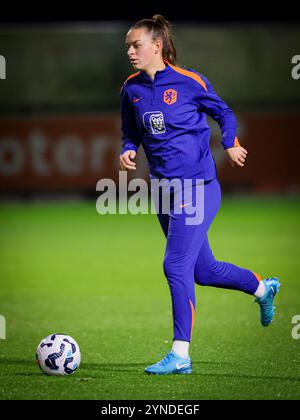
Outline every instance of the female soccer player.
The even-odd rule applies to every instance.
[[[156,15],[151,19],[142,19],[129,29],[126,38],[127,54],[134,69],[139,70],[127,78],[121,90],[122,140],[122,148],[120,156],[120,169],[130,171],[137,169],[134,160],[140,144],[144,148],[149,167],[151,180],[179,180],[184,184],[183,180],[192,180],[192,190],[187,188],[183,190],[185,200],[177,202],[173,190],[170,211],[166,214],[158,208],[157,215],[163,231],[167,239],[163,267],[171,291],[173,322],[173,345],[171,350],[162,360],[144,369],[148,374],[188,374],[192,372],[192,366],[189,349],[194,324],[195,304],[195,283],[203,285],[239,290],[256,297],[255,301],[259,304],[261,322],[264,327],[272,322],[274,314],[273,300],[281,285],[276,277],[263,279],[254,271],[215,259],[210,248],[207,235],[210,226],[219,209],[221,200],[221,191],[217,176],[216,166],[210,150],[210,129],[207,123],[206,114],[218,122],[222,132],[222,145],[232,166],[243,167],[247,156],[247,150],[240,145],[236,135],[237,123],[232,111],[223,100],[218,97],[207,78],[192,69],[187,70],[176,65],[176,55],[169,22],[162,15]],[[203,204],[204,216],[202,223],[186,224],[186,212],[189,206],[196,208]],[[201,180],[204,191],[204,199],[201,204],[196,198],[195,188]]]

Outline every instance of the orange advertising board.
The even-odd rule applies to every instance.
[[[95,189],[98,179],[109,178],[118,182],[119,158],[121,147],[120,114],[116,114],[25,117],[0,119],[0,190],[15,191],[25,189],[62,189],[66,188]],[[261,113],[237,113],[240,144],[248,150],[247,163],[244,168],[231,168],[227,161],[226,156],[220,143],[221,137],[220,130],[216,123],[212,123],[212,150],[217,166],[219,178],[224,186],[242,186],[254,191],[286,191],[300,188],[299,153],[299,140],[300,113]],[[133,176],[149,179],[146,159],[141,148],[137,158],[137,170]]]

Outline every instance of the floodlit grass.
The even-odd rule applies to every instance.
[[[193,362],[193,375],[149,376],[143,372],[146,366],[159,360],[170,350],[172,342],[172,319],[170,293],[162,268],[165,240],[155,215],[115,215],[101,216],[96,213],[95,203],[32,203],[0,205],[0,277],[1,281],[0,312],[6,318],[7,340],[0,340],[0,399],[188,399],[300,399],[299,353],[300,341],[292,338],[292,316],[300,314],[299,247],[300,224],[299,219],[300,201],[296,199],[281,199],[225,198],[209,233],[210,242],[216,258],[256,271],[264,276],[278,276],[283,285],[275,301],[276,316],[273,324],[265,329],[259,324],[259,306],[253,304],[254,298],[240,292],[196,286],[196,317],[190,354]],[[43,374],[35,363],[35,348],[44,336],[56,332],[64,332],[74,337],[81,347],[82,363],[77,372],[69,377],[50,377]]]

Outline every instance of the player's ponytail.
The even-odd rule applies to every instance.
[[[172,33],[171,26],[164,16],[157,14],[150,19],[143,19],[137,22],[131,29],[145,28],[145,30],[151,34],[153,41],[154,41],[160,38],[163,44],[162,53],[162,57],[172,65],[177,65],[177,53],[174,45]]]
[[[158,14],[154,15],[152,19],[161,27],[163,44],[163,58],[169,62],[171,64],[176,65],[177,59],[177,53],[174,44],[172,34],[171,26],[169,22],[161,15]]]

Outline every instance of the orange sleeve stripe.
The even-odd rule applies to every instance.
[[[251,270],[255,277],[257,278],[258,282],[260,282],[262,280],[262,276]]]
[[[190,305],[191,309],[191,317],[192,315],[191,322],[191,326],[190,339],[192,336],[194,326],[195,314],[195,309],[193,304],[191,300],[189,300]]]
[[[133,74],[132,74],[126,79],[124,83],[125,83],[129,80],[139,75],[140,74],[140,70],[139,72],[137,72]]]
[[[240,145],[239,141],[237,137],[235,137],[234,143],[234,147],[240,147]]]
[[[122,90],[127,81],[139,75],[140,74],[140,70],[139,72],[137,72],[133,74],[130,75],[125,81],[122,86],[120,90],[121,93],[122,91]]]
[[[173,65],[171,64],[165,60],[165,61],[173,70],[177,72],[193,79],[196,81],[207,91],[207,87],[206,84],[199,75],[187,70],[181,68]]]

